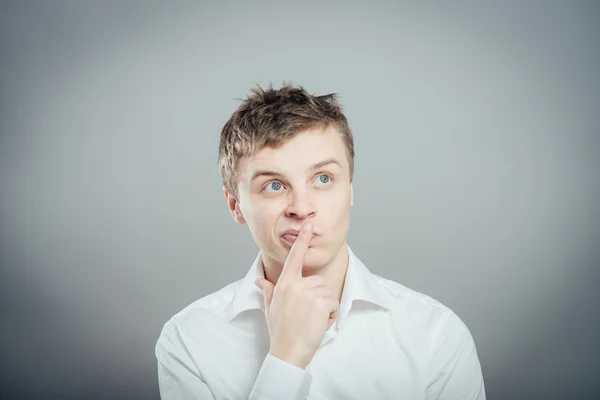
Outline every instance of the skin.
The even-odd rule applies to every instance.
[[[353,204],[353,192],[346,149],[340,134],[333,127],[312,129],[300,132],[278,148],[265,147],[255,154],[240,161],[239,170],[238,194],[237,198],[224,189],[225,197],[232,216],[238,224],[247,224],[254,240],[260,248],[266,279],[273,287],[277,284],[293,244],[282,239],[283,232],[289,229],[299,230],[307,222],[312,222],[314,235],[310,239],[303,259],[301,273],[303,277],[318,275],[324,277],[324,285],[335,300],[340,301],[348,263],[347,239],[350,223],[350,211]],[[336,160],[316,168],[312,166],[329,160]],[[269,172],[254,177],[261,172]]]

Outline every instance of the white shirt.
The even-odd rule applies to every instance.
[[[269,355],[269,336],[264,311],[263,294],[254,284],[255,279],[265,275],[259,253],[245,277],[190,304],[165,323],[155,348],[158,365],[158,380],[162,400],[252,399],[256,400],[305,399],[313,400],[332,399],[380,400],[397,399],[485,400],[485,390],[480,364],[472,336],[463,321],[450,309],[432,298],[370,272],[348,247],[350,256],[337,320],[326,333],[311,362],[303,369]]]

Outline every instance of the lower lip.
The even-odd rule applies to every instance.
[[[289,244],[293,244],[296,241],[297,237],[296,235],[286,234],[282,236],[283,241],[289,243]],[[311,241],[317,236],[313,234]]]

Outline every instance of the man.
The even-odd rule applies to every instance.
[[[246,224],[260,250],[245,277],[192,303],[174,316],[164,326],[156,346],[160,392],[162,400],[223,399],[374,399],[378,400],[395,399],[485,399],[484,383],[474,342],[468,329],[459,317],[439,302],[393,281],[372,274],[346,244],[353,198],[352,180],[354,161],[353,136],[335,94],[315,96],[298,87],[287,84],[279,89],[254,89],[225,125],[221,134],[219,161],[227,204],[233,218],[239,224]]]

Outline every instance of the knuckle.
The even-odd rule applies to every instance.
[[[315,303],[317,307],[321,310],[324,310],[329,309],[330,304],[327,300],[327,299],[319,297],[316,297],[315,299]]]
[[[314,275],[306,278],[307,283],[311,286],[315,286],[316,287],[321,286],[325,284],[325,279],[323,276],[319,275]]]
[[[332,299],[331,302],[329,302],[328,306],[332,308],[332,309],[336,311],[339,310],[339,303],[336,299]]]
[[[309,291],[309,292],[306,293],[306,297],[307,297],[309,302],[315,307],[320,307],[320,305],[321,299],[313,293]]]

